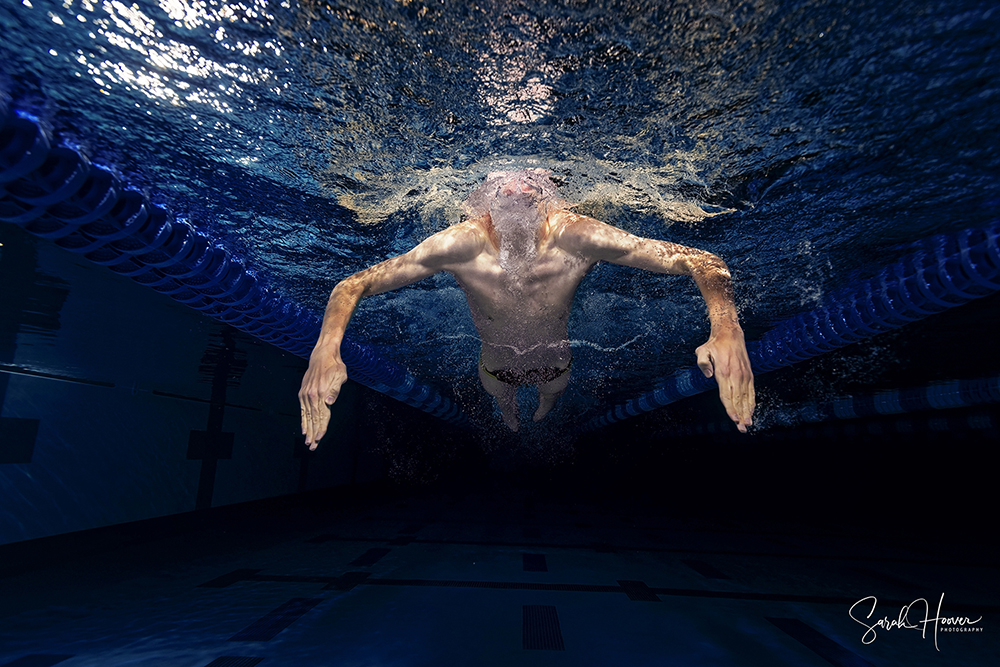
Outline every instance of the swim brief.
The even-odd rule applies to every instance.
[[[502,369],[494,371],[488,370],[481,359],[481,367],[486,374],[503,383],[515,386],[524,386],[545,384],[554,380],[569,372],[572,364],[572,359],[566,368],[548,367],[524,370]]]

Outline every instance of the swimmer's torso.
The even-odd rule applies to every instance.
[[[482,251],[468,261],[448,267],[466,294],[473,319],[483,344],[482,361],[491,370],[505,369],[522,370],[552,367],[565,369],[569,364],[571,356],[567,325],[574,294],[582,279],[593,266],[593,262],[567,252],[557,244],[563,226],[573,217],[560,210],[550,217],[550,233],[542,240],[536,256],[514,272],[501,267],[496,246],[489,241],[485,230]]]

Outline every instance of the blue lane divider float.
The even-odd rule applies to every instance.
[[[799,407],[797,416],[805,422],[818,422],[834,419],[848,419],[909,413],[933,409],[946,409],[990,404],[1000,402],[1000,376],[966,380],[957,380],[920,387],[880,392],[858,396],[846,396],[830,401],[811,403]]]
[[[785,425],[786,420],[794,425],[800,422],[811,424],[839,420],[849,420],[976,406],[1000,403],[1000,376],[938,382],[923,386],[881,391],[858,395],[847,395],[823,401],[812,401],[783,407],[779,410],[785,417],[778,425]],[[661,432],[660,435],[685,436],[726,433],[735,434],[731,424],[718,423],[679,425]],[[989,428],[992,424],[990,418],[981,414],[967,416],[966,423],[970,428]]]
[[[272,292],[264,278],[248,268],[232,253],[184,221],[170,220],[167,212],[137,192],[124,188],[117,178],[73,149],[53,145],[36,121],[11,111],[0,100],[0,219],[17,225],[34,234],[191,307],[297,355],[307,358],[318,337],[321,322],[313,313]],[[467,420],[457,404],[414,377],[371,346],[345,337],[340,350],[351,379],[452,423],[463,424]]]
[[[964,230],[955,234],[934,236],[917,243],[915,251],[868,279],[856,281],[830,295],[820,307],[785,320],[764,335],[760,341],[749,343],[747,347],[753,371],[757,375],[802,361],[993,293],[1000,288],[1000,222],[987,227]],[[584,429],[592,430],[666,405],[717,386],[715,379],[706,379],[696,365],[660,380],[654,390],[615,406],[588,421]]]

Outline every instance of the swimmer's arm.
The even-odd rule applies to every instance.
[[[743,433],[751,423],[755,402],[752,372],[734,301],[731,277],[727,266],[721,258],[708,252],[659,240],[639,237],[588,217],[572,214],[572,218],[560,234],[560,245],[593,261],[604,261],[660,273],[692,276],[706,303],[711,327],[710,339],[696,350],[699,369],[708,377],[715,376],[720,388],[720,396],[729,416]]]
[[[329,408],[337,399],[342,385],[347,379],[347,369],[341,357],[340,348],[346,328],[355,309],[362,298],[396,289],[423,279],[474,258],[483,247],[483,237],[470,227],[461,223],[428,238],[409,252],[392,258],[354,274],[343,280],[332,290],[325,312],[319,338],[310,356],[309,367],[303,379],[299,394],[302,422],[302,432],[310,449],[316,449],[319,440],[325,435],[330,416]]]
[[[604,261],[659,273],[692,276],[706,301],[713,330],[740,329],[734,302],[730,273],[724,261],[712,253],[668,242],[635,236],[620,229],[585,216],[573,214],[573,219],[560,234],[559,244],[566,249],[594,261]]]
[[[463,225],[457,225],[430,237],[408,252],[384,261],[345,278],[332,291],[325,311],[323,324],[317,347],[335,347],[339,353],[339,346],[354,310],[362,298],[394,290],[416,282],[473,258],[483,247],[482,237]]]

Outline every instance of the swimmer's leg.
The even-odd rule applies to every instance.
[[[569,370],[558,377],[544,384],[538,385],[538,391],[539,405],[533,417],[533,421],[537,422],[544,418],[551,410],[568,385],[570,377]]]
[[[512,431],[517,432],[519,428],[519,422],[516,387],[496,379],[485,372],[482,363],[479,367],[479,377],[484,388],[491,396],[495,397],[502,414],[502,420]]]

